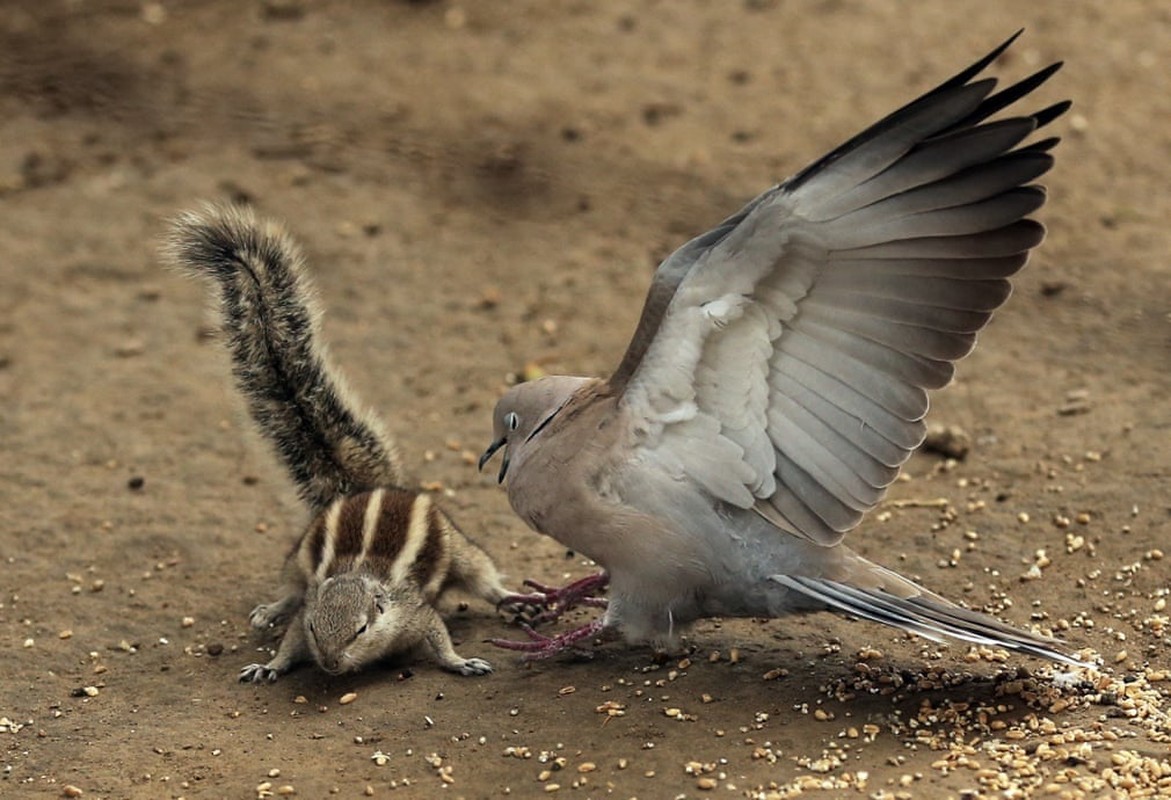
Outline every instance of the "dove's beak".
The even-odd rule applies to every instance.
[[[495,453],[507,444],[507,438],[503,437],[491,443],[479,459],[478,468],[481,472],[486,463],[490,460]],[[509,464],[509,458],[508,451],[505,449],[500,471],[498,475],[498,483],[502,483],[506,475]]]

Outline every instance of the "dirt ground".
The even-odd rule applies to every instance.
[[[9,0],[0,6],[0,730],[4,797],[540,797],[1027,797],[1148,797],[1171,786],[1166,712],[1168,560],[1161,560],[1171,516],[1171,226],[1171,10],[1162,2],[1054,3],[740,0],[736,2],[542,2]],[[1021,624],[1038,623],[1104,658],[1103,674],[1068,675],[1027,659],[937,646],[829,614],[777,621],[708,621],[690,633],[691,654],[657,664],[647,650],[607,644],[591,659],[522,664],[482,639],[521,633],[478,603],[450,613],[461,651],[491,658],[496,674],[460,679],[418,660],[338,679],[306,668],[269,687],[237,684],[238,668],[262,657],[248,633],[247,611],[272,596],[281,557],[305,520],[289,482],[247,424],[209,325],[202,288],[161,269],[156,246],[167,217],[204,199],[237,198],[287,222],[304,244],[322,294],[331,349],[359,395],[387,419],[420,480],[443,484],[443,502],[516,582],[587,575],[591,566],[519,524],[494,480],[467,463],[490,439],[490,408],[509,378],[531,361],[550,371],[604,375],[622,354],[657,259],[770,184],[988,50],[1020,26],[1028,31],[995,69],[1013,78],[1058,58],[1068,62],[1036,103],[1073,98],[1043,218],[1051,233],[953,385],[935,397],[932,421],[964,427],[975,444],[960,464],[918,454],[885,508],[851,536],[858,549],[948,595]]]

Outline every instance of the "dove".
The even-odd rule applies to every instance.
[[[480,468],[503,450],[498,482],[506,481],[510,506],[527,525],[595,561],[604,572],[551,599],[569,605],[608,582],[608,603],[602,618],[572,632],[507,644],[539,658],[599,633],[670,651],[689,622],[708,617],[781,617],[790,613],[831,610],[903,629],[934,640],[953,639],[1079,665],[1062,643],[955,604],[850,549],[844,538],[881,499],[925,434],[929,392],[950,383],[957,361],[973,350],[977,334],[1011,294],[1010,280],[1045,236],[1042,225],[1028,217],[1045,203],[1046,191],[1033,182],[1051,169],[1057,139],[1032,136],[1071,107],[1066,100],[1027,114],[1014,108],[1062,67],[1057,62],[1000,91],[984,72],[1019,36],[1019,32],[988,55],[765,192],[711,230],[683,244],[657,268],[629,347],[610,378],[551,376],[513,386],[493,410],[494,440],[480,459]]]

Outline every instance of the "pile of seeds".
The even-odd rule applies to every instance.
[[[1167,756],[1171,735],[1171,716],[1165,708],[1168,673],[1157,669],[1119,676],[1083,669],[1072,671],[1005,672],[995,676],[991,702],[979,703],[921,698],[916,712],[908,714],[895,706],[882,726],[867,725],[867,742],[884,733],[899,737],[908,751],[937,753],[930,766],[939,776],[958,775],[972,786],[961,797],[999,796],[1012,799],[1039,796],[1075,799],[1103,797],[1136,798],[1171,796],[1171,761]],[[939,668],[912,675],[859,660],[853,675],[821,688],[826,699],[847,703],[862,694],[889,695],[893,706],[915,702],[917,695],[948,689],[954,696],[957,688],[984,679]],[[757,787],[750,797],[777,800],[816,791],[867,790],[868,772],[837,771],[845,762],[845,752],[831,746],[817,758],[803,756],[794,759],[809,772],[787,783]],[[909,771],[869,795],[873,798],[904,800],[918,796],[912,789],[925,775]],[[840,739],[860,739],[855,727],[840,731]],[[889,760],[891,767],[906,762],[902,756]]]

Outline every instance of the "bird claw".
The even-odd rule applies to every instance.
[[[608,605],[605,598],[595,596],[591,593],[602,589],[609,583],[609,576],[603,571],[570,583],[562,587],[554,587],[531,580],[524,580],[523,585],[535,591],[530,593],[509,595],[501,600],[500,605],[518,607],[522,624],[533,626],[554,621],[573,608],[579,606],[604,608]],[[532,609],[538,612],[527,618],[523,616],[525,609]]]
[[[503,639],[487,639],[488,643],[500,648],[523,652],[523,661],[543,660],[568,650],[581,654],[587,654],[587,652],[575,646],[580,642],[602,632],[603,628],[603,620],[597,619],[584,626],[552,637],[539,633],[529,624],[521,622],[520,626],[529,638],[529,642]]]

